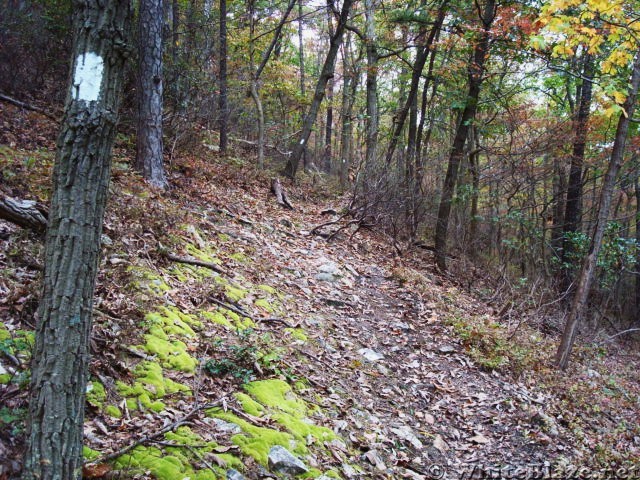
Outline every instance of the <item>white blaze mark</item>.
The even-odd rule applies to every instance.
[[[98,100],[101,88],[104,65],[103,60],[100,56],[92,52],[88,52],[79,56],[76,62],[73,85],[74,89],[74,98],[77,100],[83,100],[88,102]]]
[[[300,140],[300,145],[304,145],[305,141],[304,137],[303,139]]]

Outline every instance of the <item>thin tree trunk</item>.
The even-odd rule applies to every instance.
[[[438,15],[429,35],[424,44],[417,53],[415,62],[412,68],[412,74],[411,83],[408,95],[403,106],[397,113],[395,119],[393,132],[386,155],[386,163],[389,165],[392,159],[404,126],[408,114],[412,105],[415,104],[421,76],[432,45],[441,27],[445,17],[447,1],[445,0],[438,11]]]
[[[343,188],[347,185],[349,168],[351,161],[353,146],[353,108],[357,90],[359,73],[356,69],[356,61],[351,59],[350,44],[350,40],[345,43],[345,47],[343,67],[344,75],[342,98],[342,126],[340,148],[341,146],[339,171],[340,173],[340,183]]]
[[[58,139],[56,161],[53,176],[53,191],[45,244],[45,265],[42,296],[38,312],[31,372],[31,387],[26,445],[22,478],[28,480],[73,479],[81,477],[84,407],[90,348],[91,317],[95,280],[99,263],[100,239],[110,174],[111,149],[116,133],[116,123],[125,62],[128,55],[130,5],[128,0],[84,0],[74,10],[73,76],[66,102],[64,118]]]
[[[496,0],[487,0],[481,18],[482,30],[470,61],[468,79],[468,92],[464,109],[459,119],[450,155],[438,212],[435,237],[435,248],[436,264],[441,271],[446,271],[446,263],[449,220],[453,195],[457,179],[459,166],[464,154],[464,148],[467,138],[470,125],[475,116],[484,72],[484,67],[490,48],[490,29],[496,14]]]
[[[290,178],[294,178],[297,171],[299,162],[317,116],[322,101],[324,97],[327,84],[329,79],[333,77],[336,58],[338,51],[349,15],[353,0],[344,0],[342,10],[334,33],[331,37],[329,50],[320,74],[316,87],[313,100],[308,112],[304,120],[301,135],[299,141],[293,146],[291,155],[288,161],[284,174]]]
[[[575,118],[575,131],[565,206],[563,236],[562,263],[566,264],[571,262],[573,251],[570,234],[580,231],[583,182],[583,166],[585,153],[588,122],[592,97],[593,57],[588,53],[584,59],[583,75],[584,79],[580,91],[578,111]],[[572,281],[570,273],[567,269],[563,268],[563,274],[562,285],[564,289],[568,288]]]
[[[163,93],[162,42],[163,14],[162,0],[140,0],[138,17],[139,53],[138,86],[138,127],[137,134],[136,167],[142,174],[144,179],[157,188],[163,189],[168,186],[163,163],[163,142],[162,133]]]
[[[635,297],[636,325],[640,320],[640,246],[640,221],[640,165],[638,165],[638,159],[636,158],[635,166],[636,170],[636,174],[634,183],[635,197],[636,202],[635,223],[636,254],[635,263]]]
[[[305,76],[304,51],[303,28],[303,24],[302,20],[303,14],[303,0],[298,0],[298,32],[299,54],[300,83],[300,90],[302,98],[306,97]],[[302,156],[303,160],[303,167],[305,171],[308,171],[307,158],[307,145],[304,145]]]
[[[366,31],[365,35],[367,64],[366,91],[366,135],[365,172],[368,173],[375,163],[377,159],[377,146],[378,140],[379,118],[377,87],[377,73],[379,56],[377,52],[375,26],[375,11],[377,4],[377,0],[365,0],[365,13]]]
[[[251,40],[250,65],[252,72],[252,80],[250,88],[250,93],[255,104],[258,117],[258,165],[260,169],[264,168],[265,121],[263,108],[259,90],[259,83],[260,77],[273,51],[281,36],[282,29],[288,18],[297,0],[290,0],[288,6],[275,30],[271,41],[267,49],[263,54],[259,65],[255,71],[253,71],[254,39],[254,24],[255,22],[253,13],[254,5],[253,0],[251,3]]]
[[[559,368],[564,369],[568,366],[571,351],[574,344],[578,326],[583,318],[595,272],[598,257],[610,212],[612,199],[617,176],[621,166],[624,154],[630,120],[633,116],[640,80],[640,51],[635,58],[631,80],[631,88],[623,107],[625,112],[620,115],[609,164],[600,194],[598,211],[593,235],[587,256],[584,258],[578,279],[576,290],[556,357],[556,363]]]
[[[220,48],[219,71],[219,148],[222,155],[226,153],[228,141],[228,112],[227,89],[227,28],[226,23],[227,19],[226,4],[226,0],[219,0],[219,18],[220,22],[219,29],[219,46]]]

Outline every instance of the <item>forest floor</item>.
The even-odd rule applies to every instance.
[[[248,151],[222,158],[204,146],[171,162],[169,192],[153,192],[128,166],[132,151],[131,139],[121,135],[115,148],[111,194],[105,221],[102,262],[97,285],[85,432],[85,478],[215,479],[220,478],[415,478],[638,478],[640,461],[640,355],[636,349],[616,342],[580,342],[569,370],[560,373],[551,366],[558,331],[540,328],[544,321],[505,321],[498,306],[480,301],[479,286],[467,288],[434,270],[432,254],[425,250],[406,250],[400,258],[388,240],[374,230],[343,231],[330,242],[311,232],[317,226],[336,218],[345,201],[318,177],[303,177],[296,185],[284,184],[296,210],[282,209],[270,193],[270,175],[253,168]],[[39,290],[41,239],[6,222],[0,224],[0,477],[11,478],[19,470],[27,402],[28,366]],[[4,194],[47,202],[56,128],[36,115],[5,107],[0,114],[0,185]],[[305,473],[290,459],[281,464],[268,460],[278,444],[303,462]],[[201,266],[185,264],[184,260],[198,260]]]

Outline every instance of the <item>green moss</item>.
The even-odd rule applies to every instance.
[[[227,242],[231,240],[231,238],[229,235],[222,233],[218,233],[217,238],[222,242]]]
[[[243,410],[247,413],[251,415],[259,417],[264,413],[264,407],[259,403],[255,401],[249,396],[243,393],[236,393],[235,396],[236,398],[242,406]]]
[[[219,308],[215,312],[201,311],[200,314],[212,322],[223,326],[231,330],[244,330],[255,327],[255,323],[251,319],[246,317],[242,318],[236,313],[224,308]]]
[[[89,460],[90,461],[99,458],[101,455],[101,453],[86,446],[83,446],[83,456],[85,460]]]
[[[154,294],[159,296],[171,290],[171,288],[160,275],[146,268],[138,266],[131,266],[128,270],[132,277],[132,284],[136,289],[147,290]]]
[[[322,475],[322,472],[319,470],[314,468],[310,468],[309,471],[299,476],[298,477],[298,478],[309,479],[314,479]]]
[[[231,437],[231,441],[238,446],[243,454],[250,456],[262,465],[267,466],[269,449],[276,445],[280,445],[290,450],[293,437],[287,433],[263,427],[258,427],[230,413],[222,411],[221,409],[213,409],[207,412],[209,416],[227,421],[238,425],[242,430],[244,434],[238,434]],[[303,444],[295,450],[299,453],[307,452]]]
[[[340,480],[342,478],[339,474],[339,473],[334,470],[331,470],[324,472],[324,475],[328,477],[333,478]]]
[[[212,322],[223,326],[229,329],[234,329],[233,325],[229,319],[219,311],[212,312],[206,311],[201,311],[200,314],[204,317]]]
[[[122,413],[120,409],[116,406],[112,405],[105,406],[104,413],[112,417],[116,418],[120,418],[122,417]]]
[[[288,413],[281,412],[279,413],[275,413],[271,416],[277,423],[281,425],[295,437],[300,442],[308,442],[310,437],[321,442],[333,440],[337,437],[334,432],[328,428],[313,424],[312,421],[306,418],[300,418]]]
[[[262,308],[268,312],[270,313],[274,313],[274,309],[270,302],[268,300],[264,299],[257,299],[254,303],[255,306]]]
[[[190,356],[187,352],[187,347],[185,343],[178,340],[170,341],[156,335],[150,331],[149,334],[144,335],[146,343],[142,348],[149,353],[156,355],[161,362],[162,366],[176,370],[190,373],[194,372],[198,364],[198,360]]]
[[[225,477],[225,468],[214,466],[212,472],[210,468],[196,469],[193,464],[201,464],[199,457],[193,450],[198,451],[201,457],[203,453],[212,452],[218,445],[214,442],[207,442],[188,427],[182,426],[175,431],[166,433],[164,439],[169,443],[177,445],[176,447],[165,447],[164,451],[155,447],[137,447],[130,452],[118,458],[115,463],[117,468],[128,470],[132,474],[149,472],[156,480],[180,480],[186,478],[201,480],[214,480]],[[217,455],[222,460],[229,466],[236,468],[242,468],[242,461],[230,454]]]
[[[209,248],[202,250],[191,244],[187,244],[185,248],[190,255],[201,261],[206,262],[213,263],[219,265],[223,262],[215,256],[216,252],[212,249]]]
[[[227,256],[232,259],[239,263],[247,263],[249,259],[246,255],[240,252],[236,252],[229,255]]]
[[[300,341],[305,342],[309,339],[308,338],[304,329],[298,328],[285,328],[284,331],[294,339]]]
[[[100,382],[96,380],[88,381],[86,392],[86,402],[95,407],[101,408],[104,403],[106,399],[106,393],[104,387]]]
[[[137,410],[138,403],[147,409],[154,411],[159,412],[165,409],[165,404],[159,400],[169,394],[181,392],[190,393],[190,389],[185,385],[173,381],[163,376],[162,368],[154,362],[147,361],[139,364],[134,371],[136,379],[132,385],[128,385],[122,382],[116,382],[116,387],[119,394],[127,398],[127,407],[131,410]]]
[[[4,324],[5,323],[0,322],[0,341],[11,339],[11,334],[8,330]]]
[[[4,385],[10,383],[12,376],[11,374],[0,374],[0,384]]]
[[[238,302],[243,299],[247,296],[249,292],[239,287],[233,286],[228,283],[225,287],[225,293],[228,299],[233,302]]]
[[[242,387],[256,400],[263,405],[283,411],[299,417],[304,417],[307,413],[307,407],[304,401],[297,397],[290,387],[285,381],[278,379],[272,379],[248,383]]]
[[[262,284],[257,286],[258,289],[263,291],[272,295],[275,295],[277,292],[278,291],[274,288],[268,285],[267,285]]]

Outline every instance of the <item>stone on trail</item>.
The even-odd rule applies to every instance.
[[[357,351],[359,353],[364,356],[367,360],[371,362],[375,362],[383,359],[384,357],[385,356],[371,349],[367,348],[363,348]]]
[[[226,479],[229,480],[245,480],[245,478],[241,473],[234,469],[231,469],[226,472]]]
[[[292,475],[296,475],[308,472],[308,468],[301,461],[282,446],[276,445],[269,450],[268,461],[269,468],[278,472]]]

